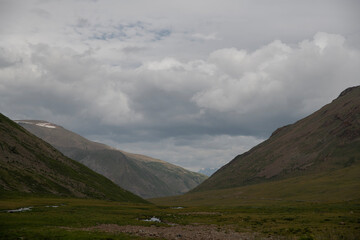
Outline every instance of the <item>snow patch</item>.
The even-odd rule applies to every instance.
[[[42,122],[36,123],[29,121],[23,121],[15,120],[16,123],[21,124],[27,124],[34,125],[47,128],[52,128],[50,129],[58,128],[52,124],[48,122]]]
[[[57,127],[55,126],[50,123],[38,123],[35,125],[42,127],[48,128],[52,128],[53,129]]]
[[[26,121],[23,121],[15,120],[13,121],[19,124],[32,124],[33,126],[34,123]]]

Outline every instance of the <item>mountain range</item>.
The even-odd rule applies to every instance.
[[[144,198],[150,198],[177,195],[187,192],[195,187],[207,178],[205,175],[193,172],[166,162],[161,160],[138,154],[129,153],[103,144],[91,141],[58,125],[44,121],[32,120],[18,120],[17,123],[45,141],[49,143],[69,158],[73,159],[87,166],[93,170],[105,176],[123,188],[132,192]]]
[[[292,124],[277,129],[268,139],[247,152],[237,156],[202,183],[184,195],[152,200],[156,204],[177,202],[181,204],[238,204],[239,199],[272,199],[277,201],[283,199],[320,201],[348,201],[360,198],[360,85],[345,90],[333,101],[312,114]],[[146,197],[165,196],[163,191],[176,191],[168,195],[179,194],[191,189],[183,176],[189,174],[191,183],[197,178],[199,183],[206,177],[153,158],[121,151],[102,144],[90,141],[57,125],[43,121],[25,120],[17,121],[20,126],[0,113],[0,194],[19,193],[107,199],[120,201],[143,202],[146,201],[114,184],[133,186],[132,192],[139,193]],[[111,179],[111,181],[78,162],[84,163]],[[52,144],[52,146],[21,127],[23,126]],[[57,149],[78,160],[77,162],[63,155]],[[176,190],[170,189],[177,184],[181,186]]]
[[[5,116],[0,114],[0,196],[26,195],[70,197],[83,198],[92,198],[121,201],[122,202],[146,202],[146,201],[128,191],[121,188],[108,179],[83,165],[65,156],[49,144],[29,132]]]

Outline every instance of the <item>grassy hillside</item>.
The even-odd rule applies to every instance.
[[[83,165],[65,156],[50,145],[32,134],[0,113],[0,193],[2,197],[9,195],[25,195],[29,194],[34,195],[48,195],[87,198],[95,198],[131,202],[145,202],[143,199],[119,187],[110,180],[95,172]]]
[[[207,178],[205,175],[193,172],[166,162],[146,156],[118,150],[105,145],[88,140],[79,135],[67,130],[60,126],[42,121],[28,120],[22,120],[17,122],[34,134],[51,144],[67,156],[87,166],[93,170],[107,177],[120,186],[136,194],[146,198],[176,195],[182,194],[195,187]]]
[[[194,191],[204,191],[218,189],[231,188],[255,184],[305,176],[315,176],[319,174],[331,173],[336,170],[344,169],[348,167],[353,168],[356,174],[360,175],[358,165],[360,161],[360,87],[354,87],[348,89],[341,93],[339,97],[329,104],[307,117],[293,124],[281,128],[275,131],[269,139],[258,145],[249,151],[237,157],[219,170],[195,189]],[[343,176],[339,175],[337,180],[341,187],[342,183]],[[324,186],[330,188],[333,186]]]
[[[200,191],[188,193],[181,196],[151,199],[152,202],[158,205],[168,205],[172,206],[175,203],[181,206],[232,206],[264,204],[280,204],[283,202],[332,202],[355,201],[360,201],[360,163],[352,166],[323,173],[297,177],[233,188],[218,189],[205,191]]]

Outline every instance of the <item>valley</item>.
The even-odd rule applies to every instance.
[[[18,124],[0,114],[0,239],[167,239],[221,239],[313,240],[344,239],[355,240],[360,238],[360,86],[344,90],[338,98],[309,116],[275,131],[269,139],[235,158],[193,189],[181,195],[175,194],[142,198],[122,188],[120,184],[95,172],[80,162],[92,159],[92,154],[98,155],[97,162],[102,163],[109,159],[113,161],[110,169],[129,169],[130,164],[160,164],[176,171],[183,171],[177,167],[149,157],[113,149],[103,144],[92,142],[55,124],[42,121],[21,120]],[[75,161],[69,158],[71,152],[83,156],[82,160]],[[21,126],[36,132],[43,132],[42,140]],[[133,187],[141,187],[142,183],[132,181]],[[147,171],[148,176],[156,176],[155,172]],[[179,174],[179,181],[187,182],[182,179]],[[51,141],[53,146],[43,140]],[[111,153],[117,157],[111,158]]]
[[[309,1],[261,0],[190,1],[144,0],[0,0],[0,240],[360,240],[360,0],[323,0]]]

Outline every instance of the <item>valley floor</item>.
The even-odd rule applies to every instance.
[[[86,199],[72,199],[23,197],[5,198],[0,199],[0,239],[250,239],[353,239],[360,239],[360,201],[354,201],[330,203],[261,201],[252,204],[248,203],[229,207],[219,206],[181,206],[177,205],[162,207],[151,204],[135,204]]]

